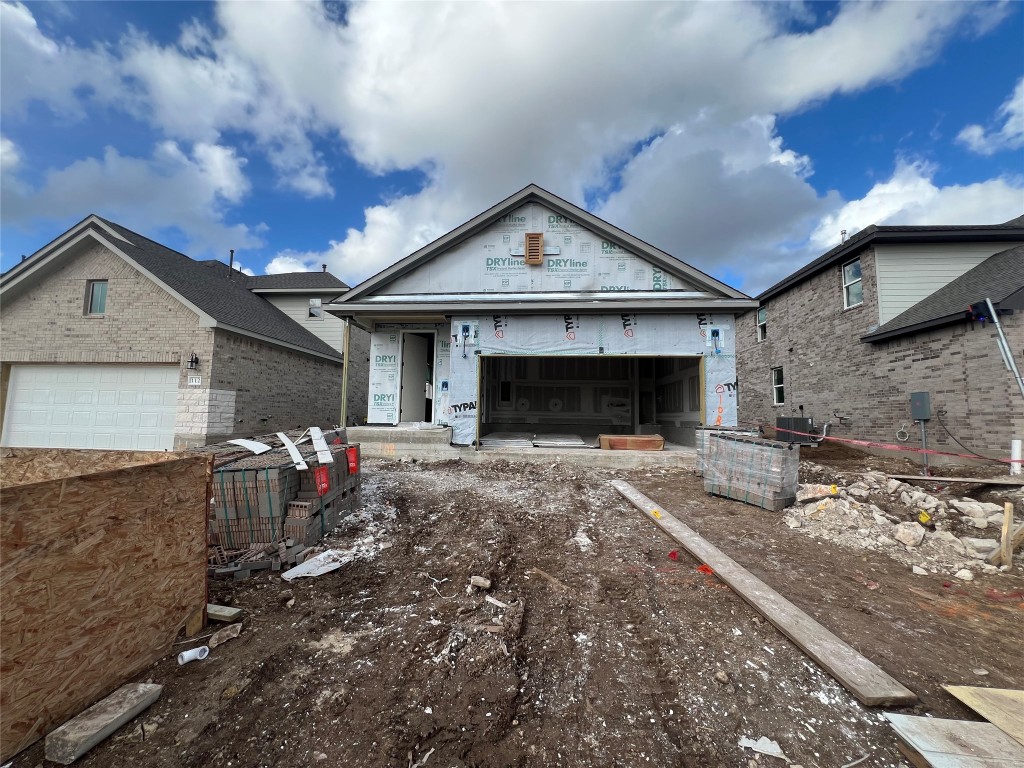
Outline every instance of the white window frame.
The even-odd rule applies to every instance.
[[[310,298],[307,313],[307,320],[314,321],[323,321],[323,315],[322,300],[319,298]]]
[[[84,304],[84,314],[88,317],[104,317],[106,313],[106,308],[109,298],[109,283],[107,279],[86,280],[86,290]],[[93,306],[95,285],[103,284],[105,288],[103,299],[103,310],[99,312],[94,311]]]
[[[773,406],[785,405],[785,387],[783,366],[771,368],[771,379]]]
[[[848,282],[846,278],[846,268],[851,265],[856,264],[860,265],[860,256],[847,262],[842,265],[841,276],[843,284],[843,291],[844,309],[854,308],[863,304],[863,280],[862,275],[856,279]],[[861,300],[854,304],[849,303],[849,289],[859,283],[861,284]]]
[[[758,342],[762,342],[766,340],[767,336],[767,306],[765,305],[758,308],[756,318],[756,337]]]

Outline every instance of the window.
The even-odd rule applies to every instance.
[[[757,341],[759,342],[764,341],[767,337],[767,308],[764,305],[757,310]]]
[[[863,300],[863,292],[861,266],[859,258],[844,265],[842,269],[844,297],[844,308],[848,309],[862,304]]]
[[[89,280],[86,285],[85,306],[85,314],[91,316],[101,316],[105,315],[108,284],[107,280]]]
[[[308,319],[323,320],[323,315],[322,304],[320,298],[309,298]]]
[[[783,368],[780,367],[771,369],[773,400],[773,405],[781,405],[785,403]]]

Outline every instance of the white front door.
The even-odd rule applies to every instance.
[[[174,441],[179,371],[178,365],[66,365],[11,365],[1,445],[13,447],[119,449],[128,450],[172,450]]]

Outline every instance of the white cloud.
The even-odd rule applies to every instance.
[[[15,5],[19,77],[37,65],[54,73],[52,90],[43,89],[37,98],[65,109],[74,103],[86,75],[53,62],[81,62],[92,56],[108,80],[93,86],[97,97],[151,123],[174,141],[196,145],[191,162],[222,178],[212,195],[220,212],[244,196],[245,183],[223,156],[200,158],[198,146],[224,146],[228,137],[267,157],[282,185],[312,198],[334,194],[327,163],[316,147],[332,141],[369,171],[416,170],[425,176],[424,188],[365,208],[363,226],[338,232],[320,251],[280,253],[267,269],[317,268],[321,262],[350,283],[372,274],[532,181],[576,203],[592,198],[613,222],[706,269],[743,268],[757,280],[786,269],[816,221],[841,202],[819,195],[807,184],[810,161],[784,148],[771,116],[809,108],[828,97],[899,80],[928,62],[952,35],[993,22],[1006,7],[965,3],[843,3],[823,26],[808,31],[808,7],[800,4],[683,3],[359,3],[346,6],[344,21],[319,3],[247,4],[219,3],[214,24],[187,23],[174,44],[162,45],[135,31],[125,34],[115,47],[86,50],[44,38],[24,6]],[[36,97],[21,83],[12,104]]]
[[[5,174],[14,172],[20,163],[21,159],[19,150],[14,142],[6,137],[0,135],[0,169]]]
[[[936,225],[998,224],[1024,213],[1024,179],[1017,177],[999,178],[966,185],[937,186],[933,179],[936,168],[927,164],[900,161],[890,179],[875,184],[863,198],[845,203],[837,210],[821,219],[811,236],[810,243],[822,252],[840,243],[840,231],[845,228],[850,235],[872,224],[905,225]]]
[[[987,156],[1003,150],[1012,150],[1024,147],[1024,76],[1017,83],[1013,91],[997,111],[997,119],[1002,120],[1001,127],[990,131],[977,124],[968,125],[958,135],[958,140],[976,153]]]
[[[82,218],[86,212],[96,212],[145,231],[177,227],[190,238],[192,248],[204,252],[224,253],[228,248],[251,248],[260,245],[259,234],[243,224],[230,225],[223,220],[228,204],[240,202],[250,190],[242,171],[246,160],[227,147],[198,143],[189,157],[175,142],[167,141],[157,145],[149,158],[123,156],[114,148],[108,147],[101,158],[86,158],[64,168],[48,170],[38,188],[33,188],[12,174],[5,174],[2,195],[3,224],[24,224],[35,218],[61,220]]]

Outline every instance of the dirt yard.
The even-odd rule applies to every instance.
[[[779,523],[781,514],[705,495],[700,479],[687,469],[618,472],[504,462],[475,466],[456,461],[436,463],[365,462],[362,511],[330,537],[328,544],[365,553],[357,563],[317,578],[285,584],[277,574],[211,582],[211,601],[246,609],[242,636],[215,649],[207,660],[181,667],[169,656],[137,679],[164,684],[164,695],[148,712],[78,762],[89,768],[128,766],[402,766],[784,766],[785,762],[737,746],[741,737],[774,739],[794,764],[838,768],[864,757],[864,768],[905,765],[880,711],[865,708],[726,587],[677,547],[607,484],[614,477],[630,481],[918,694],[923,703],[909,712],[978,719],[940,688],[945,683],[1024,688],[1024,656],[1019,652],[1024,615],[1024,569],[955,583],[941,575],[916,575],[882,553],[849,550],[810,538]],[[845,455],[831,465],[837,477],[880,463]],[[41,743],[14,761],[16,768],[30,768],[42,762]],[[489,592],[467,586],[474,574],[492,580]]]

